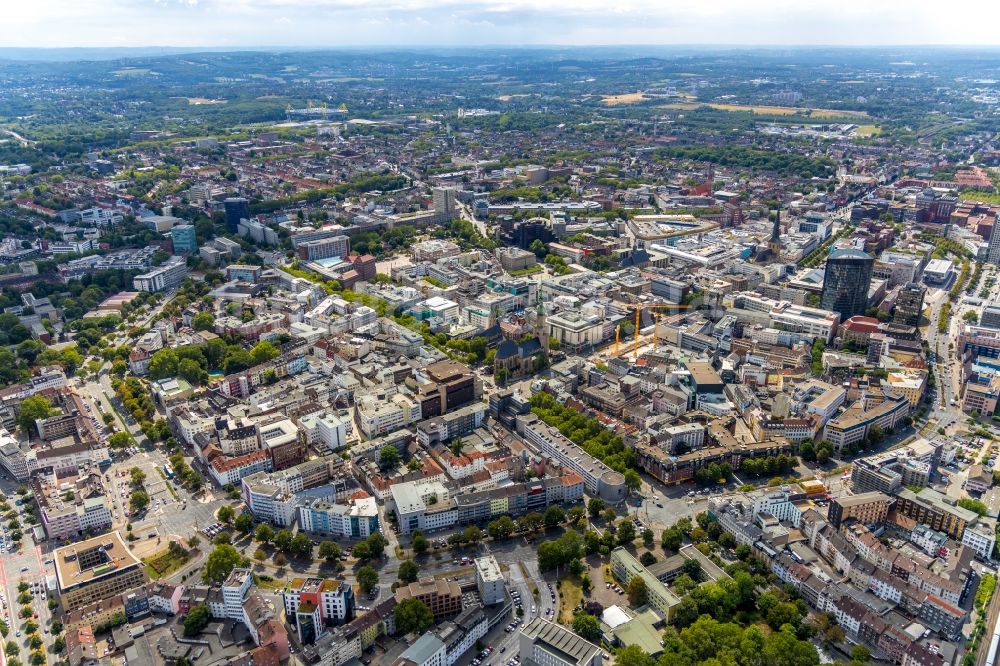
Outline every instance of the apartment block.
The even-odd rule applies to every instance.
[[[297,578],[292,580],[282,592],[282,596],[286,615],[298,630],[300,640],[305,643],[312,643],[326,632],[327,628],[343,624],[354,619],[355,607],[355,599],[352,587],[338,580],[311,578]]]
[[[935,490],[928,488],[924,488],[917,494],[906,488],[899,490],[896,508],[897,512],[947,534],[957,540],[961,539],[968,525],[975,521],[979,517],[976,513],[958,506],[951,500]]]
[[[889,496],[879,492],[869,492],[833,499],[828,508],[828,519],[835,528],[839,529],[846,520],[853,519],[862,524],[882,523],[886,520],[892,500]]]
[[[580,474],[589,493],[612,503],[620,502],[625,497],[624,476],[591,456],[555,429],[550,427],[533,414],[517,417],[517,428],[524,436],[527,442],[537,447],[543,455],[549,456],[561,464]]]

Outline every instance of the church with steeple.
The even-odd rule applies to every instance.
[[[775,216],[771,236],[768,245],[768,249],[772,252],[775,257],[779,256],[783,248],[783,244],[781,240],[780,214],[781,210],[779,207],[775,212]]]
[[[505,368],[510,379],[531,375],[543,366],[549,354],[549,340],[546,311],[539,292],[535,309],[526,309],[525,335],[519,340],[505,340],[498,346],[494,360],[494,368]]]
[[[761,263],[768,261],[772,261],[779,258],[783,249],[783,243],[780,236],[782,232],[780,218],[780,207],[775,212],[771,234],[766,245],[760,244],[757,246],[755,254],[755,261]]]

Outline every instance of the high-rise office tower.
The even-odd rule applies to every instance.
[[[987,262],[994,265],[1000,265],[1000,233],[991,233],[990,240],[988,245]],[[994,231],[1000,231],[1000,230],[994,229]]]
[[[911,326],[917,326],[921,316],[925,292],[925,288],[916,282],[901,286],[893,312],[893,322]]]
[[[856,315],[863,315],[867,310],[868,296],[874,265],[874,257],[862,251],[853,249],[837,249],[827,256],[824,281],[821,296],[821,308],[840,313],[842,321]]]
[[[247,199],[240,197],[231,197],[224,200],[224,206],[226,221],[226,228],[232,233],[237,233],[239,223],[241,219],[250,219],[250,214],[249,203]]]

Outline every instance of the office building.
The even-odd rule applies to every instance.
[[[979,557],[986,561],[990,561],[993,556],[994,549],[996,542],[996,525],[993,519],[983,517],[968,526],[963,534],[961,543],[975,551]]]
[[[853,463],[851,473],[851,485],[854,493],[867,494],[876,492],[894,496],[903,486],[902,475],[897,471],[879,460],[860,458]]]
[[[671,618],[672,609],[680,604],[680,598],[668,589],[653,573],[622,547],[618,547],[611,553],[611,571],[615,578],[620,582],[622,587],[626,587],[634,577],[642,578],[646,586],[648,597],[648,605],[653,608],[669,622]]]
[[[541,618],[535,618],[523,626],[519,633],[519,653],[524,664],[536,664],[540,666],[602,666],[602,650],[596,645],[585,640],[568,629]]]
[[[436,621],[453,617],[462,611],[462,593],[460,585],[456,582],[430,578],[426,578],[419,581],[400,587],[396,590],[396,599],[400,603],[409,598],[414,598],[423,602],[431,611]]]
[[[445,646],[445,657],[444,666],[452,666],[456,663],[485,636],[489,628],[489,623],[482,607],[478,605],[473,605],[466,609],[452,620],[443,622],[430,632],[434,636]]]
[[[225,199],[224,204],[226,227],[231,233],[237,233],[240,221],[243,219],[250,219],[250,213],[249,203],[247,199],[240,197],[233,197]]]
[[[865,314],[868,304],[868,294],[871,283],[874,261],[872,256],[862,251],[851,249],[837,249],[828,256],[826,263],[823,287],[821,294],[821,308],[839,313],[842,320],[857,315]]]
[[[147,215],[139,218],[138,221],[144,226],[158,233],[164,233],[170,231],[175,225],[183,224],[183,220],[177,217],[170,215]]]
[[[852,445],[859,445],[877,426],[883,433],[892,430],[908,416],[910,409],[910,403],[905,396],[870,389],[863,395],[863,399],[857,401],[851,406],[829,421],[824,428],[823,438],[830,442],[839,451]]]
[[[475,559],[477,587],[483,602],[487,606],[503,602],[505,598],[505,584],[502,572],[494,556],[491,555]]]
[[[922,311],[925,292],[925,288],[920,284],[912,282],[901,287],[896,302],[893,312],[893,322],[909,326],[918,326]]]
[[[225,270],[227,279],[232,280],[255,283],[259,281],[263,270],[260,266],[241,264],[229,264]]]
[[[194,225],[184,224],[173,226],[170,233],[173,251],[174,255],[189,254],[198,253],[198,244],[196,238],[195,229]]]
[[[338,257],[346,259],[350,254],[350,240],[348,236],[344,235],[337,235],[331,237],[307,241],[298,246],[297,250],[300,260],[313,261]]]
[[[987,262],[996,265],[1000,265],[1000,234],[991,234],[987,252]]]
[[[949,283],[954,273],[955,266],[953,262],[945,259],[932,259],[926,266],[924,270],[924,281],[930,285],[943,286]]]
[[[188,272],[186,261],[182,257],[173,256],[160,266],[140,275],[134,276],[133,285],[136,290],[152,293],[167,291],[172,291],[181,285]]]
[[[984,307],[980,316],[980,325],[989,328],[1000,328],[1000,304],[996,303],[990,303]]]
[[[65,613],[120,595],[126,591],[145,583],[146,579],[143,565],[132,553],[118,532],[113,532],[75,543],[56,549],[53,559],[61,604]]]

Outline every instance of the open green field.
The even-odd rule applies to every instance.
[[[692,110],[706,106],[714,109],[735,112],[750,112],[756,115],[770,115],[775,116],[805,114],[811,118],[823,120],[838,119],[865,119],[869,117],[866,112],[829,109],[802,108],[782,106],[758,105],[747,105],[712,103],[688,102],[680,102],[664,105],[664,108],[671,109]]]
[[[568,626],[572,623],[574,613],[573,609],[580,604],[583,598],[583,592],[578,578],[568,576],[560,580],[559,593],[560,606],[559,615],[559,622]]]
[[[608,95],[602,97],[602,101],[605,105],[612,106],[632,104],[638,103],[650,99],[642,93],[633,93],[618,95]]]
[[[861,125],[855,130],[855,134],[859,136],[876,136],[882,133],[881,128],[875,125]]]

